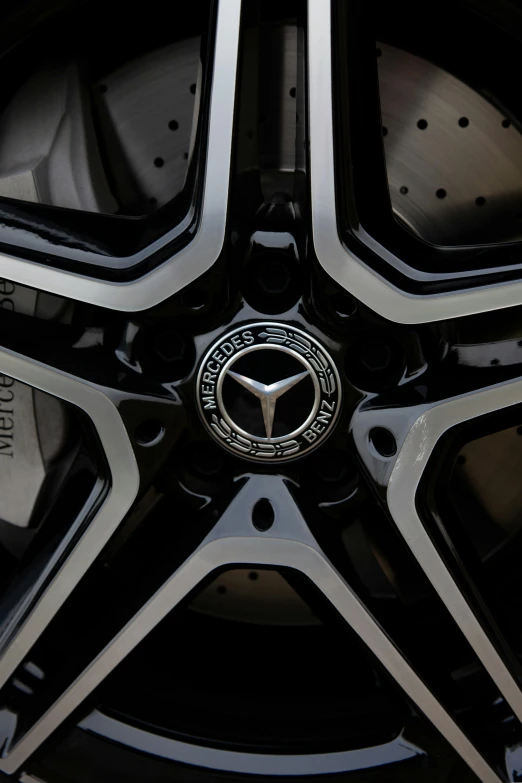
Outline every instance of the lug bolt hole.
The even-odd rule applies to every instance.
[[[156,420],[146,420],[138,425],[135,430],[134,435],[136,442],[143,447],[151,447],[157,445],[163,438],[165,434],[165,429],[162,423]]]
[[[207,302],[207,295],[203,288],[194,286],[191,286],[181,293],[180,299],[183,306],[184,307],[195,310],[199,310],[205,306]]]
[[[385,340],[379,335],[373,336],[369,335],[353,342],[345,354],[345,371],[350,382],[362,389],[370,391],[376,391],[388,388],[399,381],[404,371],[406,364],[403,348],[399,342],[390,337]]]
[[[257,501],[252,510],[252,522],[255,528],[260,532],[264,532],[271,528],[275,519],[275,513],[272,504],[268,498],[262,498]]]
[[[154,344],[154,349],[156,354],[161,361],[166,364],[173,364],[183,362],[187,354],[187,343],[183,336],[173,330],[167,330],[158,333],[155,337]]]
[[[378,453],[379,454],[384,457],[389,458],[395,455],[397,451],[397,446],[395,438],[389,430],[381,427],[375,427],[370,430],[369,435],[369,442]]]
[[[328,300],[333,315],[338,319],[342,321],[346,320],[354,316],[357,311],[357,302],[351,296],[338,293],[340,294],[333,294]]]
[[[188,458],[191,465],[195,472],[201,477],[210,481],[218,479],[225,465],[225,459],[222,450],[212,444],[206,443],[198,443],[193,445],[189,453]]]
[[[242,287],[245,298],[249,304],[260,312],[271,315],[284,312],[291,308],[298,301],[300,294],[300,289],[297,265],[295,260],[283,253],[275,252],[264,252],[256,255],[249,261],[245,270]]]
[[[348,465],[342,452],[335,450],[323,452],[317,462],[316,467],[317,476],[321,482],[329,484],[338,483],[347,477],[348,469]]]

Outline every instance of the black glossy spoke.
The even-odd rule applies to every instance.
[[[181,494],[167,485],[161,488],[151,487],[141,498],[77,588],[45,630],[32,650],[4,687],[3,696],[6,709],[12,713],[14,732],[3,738],[13,747],[63,694],[137,613],[143,608],[156,592],[193,554],[215,523],[216,506],[192,510]],[[30,694],[17,687],[18,682],[27,682],[28,673],[35,668],[43,674]],[[191,529],[188,536],[186,526],[190,521]]]
[[[2,313],[1,321],[4,325],[3,347],[48,366],[58,373],[62,372],[83,382],[90,383],[109,397],[115,406],[114,415],[121,417],[135,451],[144,486],[171,452],[187,425],[187,415],[178,386],[180,378],[191,371],[193,349],[188,338],[172,327],[136,323],[124,320],[82,326],[43,320],[35,327],[34,319],[26,315],[14,313]],[[147,346],[151,341],[153,346],[151,351]],[[76,312],[75,319],[82,317]]]
[[[362,639],[348,643],[347,649],[364,642],[380,662],[389,665],[389,674],[402,680],[410,697],[419,700],[418,706],[435,716],[435,721],[443,731],[444,724],[452,725],[450,716],[437,714],[439,706],[401,657],[396,658],[391,647],[374,621],[335,572],[311,535],[282,478],[260,475],[243,479],[242,486],[200,548],[159,589],[146,605],[141,604],[149,589],[133,607],[137,592],[151,579],[150,572],[132,566],[132,550],[141,560],[146,554],[145,540],[155,538],[153,518],[140,530],[140,523],[122,549],[113,548],[111,557],[103,563],[109,570],[97,588],[108,596],[108,610],[93,636],[91,623],[89,641],[85,641],[85,614],[68,615],[70,608],[66,604],[46,631],[33,651],[35,660],[24,671],[41,671],[47,654],[48,667],[59,667],[58,657],[63,659],[61,669],[49,680],[50,692],[43,683],[24,709],[12,702],[13,729],[8,743],[13,745],[10,769],[26,744],[30,747],[34,741],[33,721],[48,708],[46,733],[55,719],[53,714],[73,710],[116,667],[123,654],[132,654],[122,669],[122,674],[137,661],[133,651],[141,639],[149,635],[161,645],[170,645],[169,635],[176,634],[178,603],[216,568],[241,562],[295,569],[305,575],[326,599]],[[357,690],[350,698],[368,700],[369,694],[362,697],[361,688],[372,691],[371,699],[381,699],[381,711],[393,713],[394,693],[379,685],[371,670],[373,658],[371,654],[364,664],[362,657],[357,666],[359,672]],[[125,628],[112,639],[96,658],[92,657],[100,641],[92,642],[95,635],[107,636],[109,626],[118,614],[120,624],[129,610],[137,612]],[[407,712],[399,710],[399,722],[394,729],[396,751],[406,759],[424,751],[410,746],[404,735]],[[248,515],[248,508],[255,508],[262,499],[273,506],[273,523],[264,530],[256,529],[256,514]],[[133,579],[133,590],[124,610],[121,601],[114,603],[112,591],[107,592],[107,579],[114,578],[120,592],[129,578]],[[84,712],[91,706],[113,700],[117,679],[108,689],[104,686],[82,706]],[[486,773],[487,769],[462,734],[460,741],[468,749],[471,764]],[[81,662],[85,666],[67,694],[59,695]],[[99,713],[93,712],[81,724],[95,732]],[[95,578],[85,593],[87,618],[92,609],[92,586],[97,584]],[[60,626],[67,637],[67,658],[56,633]],[[141,654],[140,669],[146,664],[147,639],[136,651]],[[280,764],[279,756],[266,756],[274,770]],[[389,753],[394,744],[393,740],[382,745],[382,754]],[[324,764],[323,757],[310,755],[309,763]],[[247,770],[248,758],[244,756],[236,770]],[[96,574],[96,567],[80,587],[80,592]],[[122,580],[124,562],[131,568],[127,578]],[[360,723],[349,731],[370,731]],[[155,630],[168,633],[162,642]],[[363,645],[357,655],[367,656]],[[77,637],[84,637],[80,650]],[[162,577],[160,563],[156,578]],[[364,687],[361,677],[362,669],[365,673]],[[372,726],[374,742],[378,736]],[[170,566],[177,566],[170,556]],[[350,764],[350,750],[345,761]],[[129,709],[129,698],[123,710]],[[381,763],[388,763],[384,754]],[[110,574],[113,565],[117,572]]]
[[[467,641],[414,557],[398,534],[392,518],[365,487],[367,477],[352,464],[350,468],[352,491],[346,501],[337,500],[338,517],[332,518],[330,505],[309,494],[305,488],[293,490],[296,503],[304,510],[311,529],[321,546],[350,586],[430,689],[494,767],[502,763],[505,744],[511,742],[515,716],[471,646]],[[487,723],[490,734],[498,739],[493,743],[483,743],[482,730]],[[336,491],[342,494],[342,480],[328,486],[331,498]],[[436,638],[446,640],[444,645],[433,644]]]

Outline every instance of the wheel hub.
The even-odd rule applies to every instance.
[[[246,324],[221,338],[209,351],[202,361],[197,380],[197,389],[199,410],[210,433],[223,445],[245,458],[273,462],[299,457],[320,445],[331,432],[341,407],[341,387],[339,374],[333,361],[319,342],[299,329],[269,322]]]

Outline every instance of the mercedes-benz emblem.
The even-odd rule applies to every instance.
[[[280,461],[300,456],[318,446],[330,433],[340,410],[341,396],[340,380],[334,362],[319,342],[301,329],[276,323],[254,323],[239,327],[220,338],[209,350],[201,362],[197,383],[198,406],[204,423],[215,438],[224,446],[239,455],[259,461]]]

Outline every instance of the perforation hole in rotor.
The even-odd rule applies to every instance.
[[[423,119],[419,119],[417,123],[417,127],[421,130],[423,130],[427,129],[428,125],[428,124],[427,120]]]
[[[376,46],[382,50],[382,56],[377,59],[380,87],[382,122],[389,130],[388,138],[384,140],[390,194],[395,217],[422,238],[442,246],[474,244],[478,237],[487,242],[510,241],[520,238],[521,222],[515,215],[519,208],[516,202],[518,172],[522,162],[522,134],[509,117],[499,112],[479,94],[442,69],[395,47],[377,41]],[[448,192],[442,204],[434,194],[440,186]],[[478,211],[474,200],[482,194],[488,203]],[[410,74],[423,72],[423,78],[414,84]],[[406,199],[399,189],[402,184],[410,186]],[[485,211],[492,214],[490,219],[483,221]]]
[[[170,130],[174,131],[178,130],[179,126],[179,123],[175,120],[170,120],[168,124],[168,126]]]
[[[273,525],[275,518],[275,513],[272,504],[268,498],[262,498],[257,501],[252,510],[252,522],[255,528],[260,531],[263,532],[267,531]]]
[[[436,196],[438,199],[442,199],[446,198],[447,194],[447,191],[443,188],[439,188],[436,192]]]

